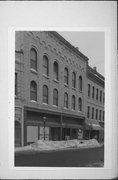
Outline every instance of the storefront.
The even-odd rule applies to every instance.
[[[55,112],[42,110],[26,107],[24,110],[24,145],[26,145],[34,142],[40,139],[41,140],[50,140],[54,141],[59,140],[63,140],[72,139],[83,138],[83,128],[84,118],[82,117],[76,117],[64,114],[58,113],[60,112]]]
[[[104,140],[104,128],[100,126],[100,125],[97,121],[96,123],[94,122],[95,123],[88,121],[90,122],[86,121],[85,124],[85,131],[84,138],[87,139],[91,139],[95,138],[96,139],[100,142]]]

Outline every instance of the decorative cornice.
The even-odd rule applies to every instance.
[[[67,46],[65,47],[67,47],[72,51],[75,53],[77,54],[75,55],[77,55],[83,59],[83,60],[88,61],[89,60],[88,57],[87,57],[83,54],[76,48],[72,45],[59,34],[55,31],[47,31],[54,36],[58,39],[60,39],[58,40]]]

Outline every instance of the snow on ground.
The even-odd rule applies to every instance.
[[[36,151],[47,151],[68,149],[72,149],[73,147],[73,149],[86,148],[96,147],[100,147],[100,145],[96,139],[85,140],[81,140],[73,139],[75,140],[59,141],[49,141],[39,140],[35,142],[34,143],[27,146],[15,148],[15,152],[21,152]]]

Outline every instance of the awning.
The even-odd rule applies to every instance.
[[[100,125],[96,123],[96,124],[92,122],[85,122],[85,129],[88,130],[94,130],[98,131],[102,130],[103,132],[104,128],[100,126]]]
[[[98,131],[102,130],[103,131],[105,129],[98,124],[92,124],[92,130],[100,130]]]
[[[62,126],[64,128],[70,128],[79,129],[77,128],[82,129],[83,129],[83,126],[78,124],[71,124],[67,123],[69,124],[63,123]]]

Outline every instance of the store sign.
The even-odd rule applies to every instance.
[[[44,140],[44,136],[45,136],[45,140],[49,140],[49,127],[45,127],[44,129],[44,127],[40,127],[40,140]]]
[[[82,139],[83,137],[83,131],[80,129],[78,129],[78,139]]]

